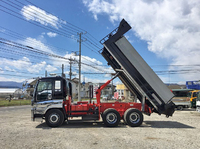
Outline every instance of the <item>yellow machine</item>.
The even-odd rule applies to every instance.
[[[198,93],[200,90],[193,90],[195,91],[191,91],[190,94],[190,98],[191,106],[192,108],[196,108],[196,99],[198,95]]]

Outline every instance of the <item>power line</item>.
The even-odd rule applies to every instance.
[[[69,61],[69,58],[67,58],[53,54],[39,50],[35,48],[21,44],[15,42],[2,38],[0,38],[0,40],[4,40],[2,41],[0,41],[0,43],[4,44],[18,48],[28,51],[35,52],[39,54],[45,55],[56,58],[67,60]],[[81,62],[81,64],[88,66],[100,71],[107,72],[103,70],[99,68],[98,68],[95,66],[85,63]],[[73,60],[77,63],[79,62],[77,60]],[[0,48],[3,49],[5,48]]]
[[[0,28],[1,28],[6,31],[0,31],[0,33],[10,36],[16,39],[26,39],[30,37],[28,37],[23,35],[16,32],[10,30],[4,27],[0,26]],[[49,45],[48,46],[58,50],[62,50],[63,52],[63,50],[72,52],[74,52],[63,48],[51,45],[52,44],[45,43],[45,45]],[[30,42],[30,40],[28,40],[29,43],[34,44],[32,43],[38,44],[38,42],[32,41]]]
[[[1,43],[11,46],[18,48],[20,48],[28,51],[35,52],[39,54],[47,55],[51,57],[60,58],[61,59],[68,60],[70,59],[57,55],[42,51],[32,47],[20,44],[3,38],[0,38],[0,40],[4,40],[2,41],[0,41],[0,43]],[[5,41],[7,42],[2,42]]]
[[[25,76],[19,75],[7,74],[1,74],[0,72],[0,76],[14,76],[21,77],[25,78],[23,77],[30,78],[33,76]]]
[[[43,25],[39,24],[39,25],[33,22],[31,22],[25,19],[15,15],[2,9],[0,9],[2,11],[17,18],[32,24],[42,28],[48,30],[52,32],[54,32],[58,34],[71,39],[75,40],[77,39],[72,38],[72,36],[68,34],[66,34],[60,31],[54,29],[54,28],[47,26],[44,27]],[[0,5],[2,7],[5,9],[6,9],[12,12],[21,16],[22,15],[4,6]]]
[[[42,13],[34,9],[30,8],[31,9],[35,11],[33,12],[32,12],[28,10],[26,10],[26,14],[28,14],[33,17],[40,15],[38,16],[44,20],[48,20],[48,22],[51,22],[52,24],[56,23],[52,21],[52,19],[56,21],[59,21],[54,19],[55,18],[49,18],[48,14],[47,16],[43,16],[45,15],[43,14]],[[14,4],[12,5],[8,3],[7,2],[3,2],[11,6],[12,7],[17,8],[15,9],[21,10],[21,6],[20,6],[13,2],[9,0],[6,1],[9,1],[11,3]],[[61,28],[62,30],[69,33],[73,35],[75,35],[75,33],[73,33],[64,29]],[[24,7],[24,4],[18,1],[17,2],[23,5]],[[19,6],[17,7],[19,8],[15,7],[16,6]],[[14,5],[16,5],[14,7],[13,5]],[[37,13],[34,12],[36,11]]]
[[[70,25],[74,27],[70,27],[76,30],[78,32],[88,32],[86,31],[85,30],[80,28],[81,27],[78,27],[69,22],[64,20],[61,18],[57,16],[56,16],[60,21],[61,19],[61,23],[66,22],[68,22],[66,23]],[[36,7],[42,9],[40,10],[44,10],[44,9],[38,6],[27,0],[24,1],[26,1],[30,4]],[[45,12],[46,12],[52,15],[51,13],[45,10]],[[65,26],[67,25],[65,24],[64,24]],[[53,16],[55,16],[54,14]],[[18,0],[16,0],[16,1],[17,1]]]
[[[86,41],[86,42],[90,42],[88,43],[99,49],[101,49],[101,47],[99,41],[93,36],[88,32],[87,31],[76,26],[71,23],[67,22],[68,25],[69,24],[74,27],[78,28],[80,30],[74,29],[78,32],[86,32],[89,34],[84,36],[88,39],[91,39]],[[64,28],[66,26],[69,27],[67,25],[62,22],[65,22],[66,22],[66,21],[57,16],[56,17],[60,20],[62,20],[61,24],[62,23]],[[26,0],[27,2],[36,7],[42,9],[40,10],[44,10],[44,9],[43,9],[39,7],[27,0]],[[93,41],[94,38],[97,42],[97,44],[94,40]],[[50,14],[52,14],[46,11],[46,9],[45,12],[46,12]],[[39,13],[40,13],[40,12],[34,9],[36,11]],[[92,39],[88,36],[91,36],[93,39]],[[55,16],[54,14],[53,16]]]
[[[66,32],[63,32],[56,30],[51,27],[45,26],[46,27],[37,24],[33,22],[28,21],[25,19],[17,16],[4,10],[0,9],[2,11],[16,17],[20,19],[28,22],[35,25],[48,30],[56,33],[63,36],[73,39],[71,35],[67,34],[64,33]],[[84,43],[84,47],[85,46],[91,50],[91,51],[95,51],[93,49],[95,48],[100,49],[102,48],[98,46],[97,46],[96,42],[95,44],[92,42],[88,40],[87,40],[86,44],[88,45],[87,47]],[[0,6],[1,6],[5,9],[6,9],[12,12],[21,16],[20,14],[8,8],[1,5]],[[7,4],[8,5],[9,5],[14,8],[19,10],[19,8],[17,8],[14,6],[6,2],[2,1],[3,2]],[[20,5],[15,4],[16,3],[10,2],[18,6]],[[74,36],[77,34],[71,34]],[[72,24],[68,22],[71,26]],[[90,48],[93,46],[94,48]],[[95,53],[99,54],[98,52]],[[30,13],[29,15],[31,15]]]
[[[4,70],[0,68],[0,71],[4,71],[18,73],[28,74],[41,75],[45,75],[43,74],[31,73],[30,71],[29,73],[22,71],[18,71],[8,70]]]
[[[19,33],[13,32],[13,31],[9,30],[11,32],[11,34],[16,34],[17,35],[17,39],[20,39],[20,38],[25,38],[25,37],[23,37],[23,35],[18,34]],[[91,62],[99,66],[106,66],[106,65],[99,65],[99,64],[95,63],[90,60],[83,57],[83,59],[87,60],[86,60]],[[1,28],[6,29],[6,28],[0,26]],[[5,32],[2,32],[3,34],[7,34]],[[35,44],[38,44],[37,42],[34,42]],[[28,42],[32,44],[32,42]],[[16,38],[15,36],[14,38]],[[20,37],[18,38],[18,37]],[[22,36],[22,37],[21,36]]]

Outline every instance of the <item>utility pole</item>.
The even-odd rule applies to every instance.
[[[64,70],[64,64],[62,64],[62,77],[65,77]]]
[[[81,95],[80,97],[81,87],[81,41],[82,43],[81,35],[84,33],[80,32],[82,33],[78,33],[79,37],[79,41],[78,39],[79,45],[79,77],[78,90],[78,101],[81,101]]]
[[[77,33],[79,36],[79,40],[77,40],[79,43],[79,77],[78,90],[78,101],[81,101],[81,95],[80,97],[81,87],[81,42],[83,42],[82,37],[82,33],[83,35],[82,31],[81,33]],[[87,39],[84,39],[85,42]],[[87,32],[85,33],[84,34],[88,33]]]
[[[47,70],[45,70],[45,77],[47,77]]]
[[[70,72],[69,73],[70,79],[71,81],[72,72],[72,68],[71,70],[72,64],[72,60],[70,56],[70,64],[69,62],[70,66]]]

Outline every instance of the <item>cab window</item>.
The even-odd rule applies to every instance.
[[[40,81],[37,87],[37,91],[36,100],[39,101],[47,100],[51,100],[52,94],[52,82],[50,81]]]

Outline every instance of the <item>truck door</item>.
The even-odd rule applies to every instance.
[[[36,101],[40,101],[51,100],[52,98],[52,90],[53,84],[52,80],[48,80],[46,79],[44,80],[40,80],[37,86],[36,95]]]

